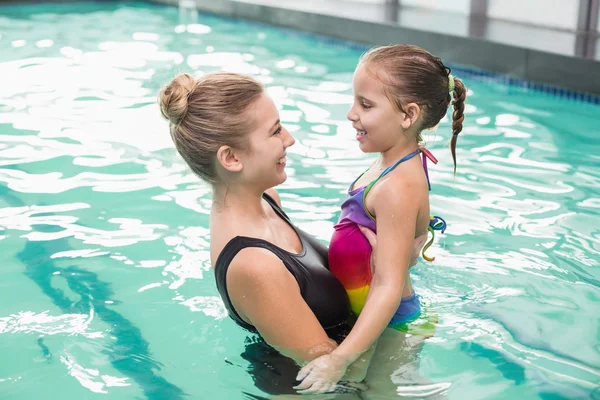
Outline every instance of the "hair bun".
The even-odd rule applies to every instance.
[[[177,76],[165,87],[159,92],[159,102],[162,115],[171,122],[169,123],[176,125],[181,123],[187,114],[188,110],[188,106],[189,96],[196,86],[197,81],[192,75],[185,73]]]

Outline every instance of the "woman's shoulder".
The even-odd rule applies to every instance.
[[[269,249],[268,246],[262,246],[264,240],[253,238],[237,237],[231,240],[236,241],[244,240],[252,242],[242,246],[236,245],[237,249],[228,262],[226,277],[228,287],[236,282],[242,285],[258,285],[268,283],[272,283],[285,284],[292,276],[284,264],[284,262],[277,253]],[[222,251],[230,251],[227,245]],[[224,267],[221,265],[215,265],[216,268]]]
[[[276,272],[284,267],[283,261],[275,252],[263,247],[257,247],[251,246],[240,249],[230,262],[229,273],[237,273],[242,275],[246,275],[250,278]],[[247,238],[251,240],[255,238]]]
[[[279,195],[275,188],[270,188],[265,191],[265,195],[269,196],[279,207],[282,207],[281,200]]]
[[[281,264],[282,260],[275,250],[273,251],[271,242],[255,237],[240,235],[235,235],[228,238],[222,238],[215,244],[211,243],[211,250],[214,269],[219,268],[227,264],[227,269],[236,269],[240,267],[249,268],[253,268],[254,265],[259,264],[266,265]]]
[[[229,295],[239,312],[245,313],[247,302],[262,302],[275,299],[291,290],[298,289],[298,283],[277,255],[265,248],[247,247],[239,251],[228,266],[225,282]]]

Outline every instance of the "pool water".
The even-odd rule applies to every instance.
[[[274,28],[141,3],[85,3],[0,6],[0,335],[0,398],[5,399],[38,399],[54,392],[62,399],[234,399],[266,397],[254,385],[241,355],[247,334],[227,318],[210,269],[208,223],[211,193],[177,157],[155,101],[158,88],[180,72],[201,73],[221,69],[258,76],[281,109],[281,120],[298,140],[288,153],[288,181],[279,188],[286,211],[299,226],[325,242],[329,239],[347,186],[374,158],[360,153],[346,114],[352,99],[351,76],[361,50]],[[432,213],[444,217],[450,226],[430,250],[436,261],[414,267],[414,286],[439,316],[435,336],[427,340],[419,354],[418,375],[440,388],[448,399],[545,399],[600,398],[600,117],[600,106],[522,91],[499,83],[483,83],[457,73],[470,88],[465,127],[458,144],[458,172],[454,178],[449,150],[450,126],[448,118],[424,137],[440,164],[430,167]]]

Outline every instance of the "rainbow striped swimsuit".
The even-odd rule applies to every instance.
[[[339,221],[335,226],[329,249],[329,266],[331,271],[345,288],[349,298],[352,311],[357,315],[362,311],[366,300],[372,278],[370,259],[372,250],[370,244],[360,231],[357,225],[362,225],[376,232],[376,220],[368,211],[365,206],[366,196],[377,181],[390,172],[399,164],[412,158],[423,151],[423,163],[429,183],[426,161],[427,157],[435,163],[438,161],[425,149],[420,149],[407,155],[383,171],[379,177],[366,186],[352,190],[351,189],[360,176],[350,185],[347,198],[343,203]],[[421,315],[421,307],[419,296],[414,293],[410,296],[402,299],[399,307],[388,326],[401,330],[409,322],[413,321]],[[440,217],[432,217],[429,228],[430,233],[436,230],[445,230],[445,223]],[[423,257],[430,262],[434,259],[425,256],[424,252],[433,242],[433,237],[423,249]]]

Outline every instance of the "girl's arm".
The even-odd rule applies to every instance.
[[[377,217],[377,234],[376,263],[372,280],[365,305],[355,325],[345,340],[332,352],[311,362],[300,371],[298,379],[304,379],[302,383],[296,387],[306,393],[323,391],[320,389],[328,387],[340,380],[347,367],[362,354],[372,347],[392,318],[399,306],[412,255],[418,211],[421,199],[417,193],[421,192],[418,182],[402,181],[387,179],[375,187],[370,195],[371,205]]]

